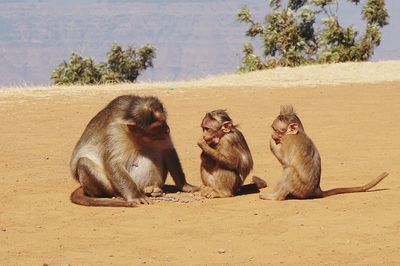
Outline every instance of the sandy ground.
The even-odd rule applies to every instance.
[[[319,74],[313,69],[315,84],[304,84],[302,77],[286,86],[271,85],[266,77],[249,86],[214,85],[209,87],[184,82],[179,86],[163,84],[156,88],[128,85],[97,88],[65,88],[13,89],[0,92],[0,193],[0,265],[169,265],[244,265],[304,265],[321,264],[400,265],[400,128],[397,123],[400,116],[400,86],[398,64],[389,78],[365,80],[361,77],[334,85],[336,70],[331,68],[331,81],[318,81]],[[391,173],[373,192],[341,195],[315,200],[292,200],[283,202],[261,201],[256,193],[227,199],[196,200],[189,203],[177,202],[156,202],[152,205],[133,208],[93,208],[78,206],[69,202],[69,195],[78,185],[70,176],[68,164],[72,149],[90,118],[115,97],[126,93],[136,93],[142,95],[157,95],[168,109],[171,132],[189,182],[200,186],[199,167],[199,149],[195,144],[201,133],[200,122],[205,112],[219,108],[226,108],[235,122],[239,123],[251,149],[255,164],[252,174],[265,178],[269,185],[267,192],[276,184],[281,172],[280,166],[268,149],[271,122],[278,112],[281,104],[293,104],[300,115],[306,130],[319,149],[323,163],[322,188],[361,185],[385,170]],[[244,84],[250,76],[242,75],[241,80]],[[166,182],[172,184],[171,177]]]

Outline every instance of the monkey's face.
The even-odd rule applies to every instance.
[[[279,120],[275,120],[271,126],[271,127],[273,131],[271,136],[277,145],[278,144],[281,142],[281,138],[286,134],[288,128],[288,124],[284,122]]]
[[[210,119],[204,118],[201,125],[203,132],[203,138],[206,143],[210,146],[213,147],[219,144],[220,140],[224,135],[230,131],[230,127],[228,132],[225,123],[220,123],[219,121]]]
[[[147,136],[150,141],[163,141],[169,138],[170,136],[170,129],[168,125],[164,122],[159,125],[157,125],[149,130],[148,129]]]
[[[165,121],[158,121],[146,126],[134,126],[130,128],[131,131],[135,138],[142,141],[142,142],[149,143],[157,141],[163,141],[170,138],[170,131],[169,127]]]
[[[298,133],[298,124],[296,123],[289,123],[276,119],[271,126],[273,131],[271,136],[272,138],[275,142],[277,144],[281,143],[282,139],[285,135],[290,135],[290,134],[294,135]]]

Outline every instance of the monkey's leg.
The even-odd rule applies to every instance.
[[[294,187],[296,187],[296,182],[298,179],[298,173],[296,169],[290,166],[284,168],[282,176],[275,188],[273,192],[270,192],[260,193],[260,199],[271,200],[285,200],[287,196],[291,193]]]
[[[259,197],[260,199],[269,200],[277,200],[282,201],[280,200],[285,200],[288,194],[289,194],[286,190],[285,188],[281,187],[278,188],[274,190],[276,191],[272,192],[268,192],[260,193]]]
[[[255,184],[258,189],[264,188],[268,186],[266,181],[259,177],[255,176],[252,177],[253,184]]]
[[[95,197],[104,197],[115,196],[113,189],[105,174],[103,169],[96,164],[91,160],[85,157],[81,157],[77,163],[77,170],[79,181],[84,191],[88,196]]]
[[[206,190],[206,191],[202,193],[205,197],[210,198],[222,198],[235,196],[238,193],[239,187],[242,183],[241,179],[237,174],[233,172],[228,170],[224,170],[220,169],[218,173],[214,173],[215,177],[215,183],[211,186],[211,190]]]
[[[163,154],[164,161],[168,170],[168,171],[171,175],[177,187],[184,192],[195,192],[199,190],[201,188],[199,188],[188,183],[187,184],[186,178],[184,173],[177,153],[175,149],[171,148],[164,151]]]

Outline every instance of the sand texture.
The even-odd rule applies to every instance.
[[[0,90],[0,192],[0,265],[290,265],[400,265],[400,129],[398,122],[400,115],[400,61],[375,63],[359,63],[302,67],[294,69],[279,68],[271,71],[214,77],[198,81],[127,84],[114,86],[14,88]],[[307,133],[313,139],[321,154],[323,171],[321,185],[323,189],[346,186],[362,185],[385,170],[391,174],[371,192],[341,195],[316,200],[262,201],[254,194],[222,199],[205,199],[185,194],[171,194],[180,201],[156,201],[152,205],[133,208],[93,208],[74,205],[69,200],[69,195],[79,185],[71,177],[68,163],[72,150],[89,120],[114,97],[127,93],[158,96],[167,108],[172,135],[185,172],[190,183],[200,186],[199,163],[200,150],[195,143],[201,134],[200,123],[205,112],[220,108],[227,109],[234,121],[239,124],[252,152],[255,164],[251,175],[263,177],[270,186],[262,191],[270,191],[277,182],[281,172],[280,166],[269,150],[270,125],[282,104],[293,104],[300,115]],[[166,183],[174,184],[169,176]]]

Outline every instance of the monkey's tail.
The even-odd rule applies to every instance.
[[[267,182],[261,178],[256,176],[253,176],[252,179],[252,183],[244,185],[242,185],[239,189],[239,195],[251,194],[255,193],[259,193],[261,188],[263,188],[267,187]]]
[[[361,192],[365,192],[377,185],[380,182],[386,177],[390,174],[386,172],[383,172],[383,173],[368,183],[363,186],[356,187],[340,188],[331,189],[326,191],[322,191],[322,197],[326,197],[338,194],[348,193]]]
[[[113,198],[100,198],[90,197],[85,194],[83,188],[79,187],[71,193],[70,200],[74,203],[80,205],[86,206],[103,207],[134,207],[137,205],[133,203],[125,201],[121,199]]]

